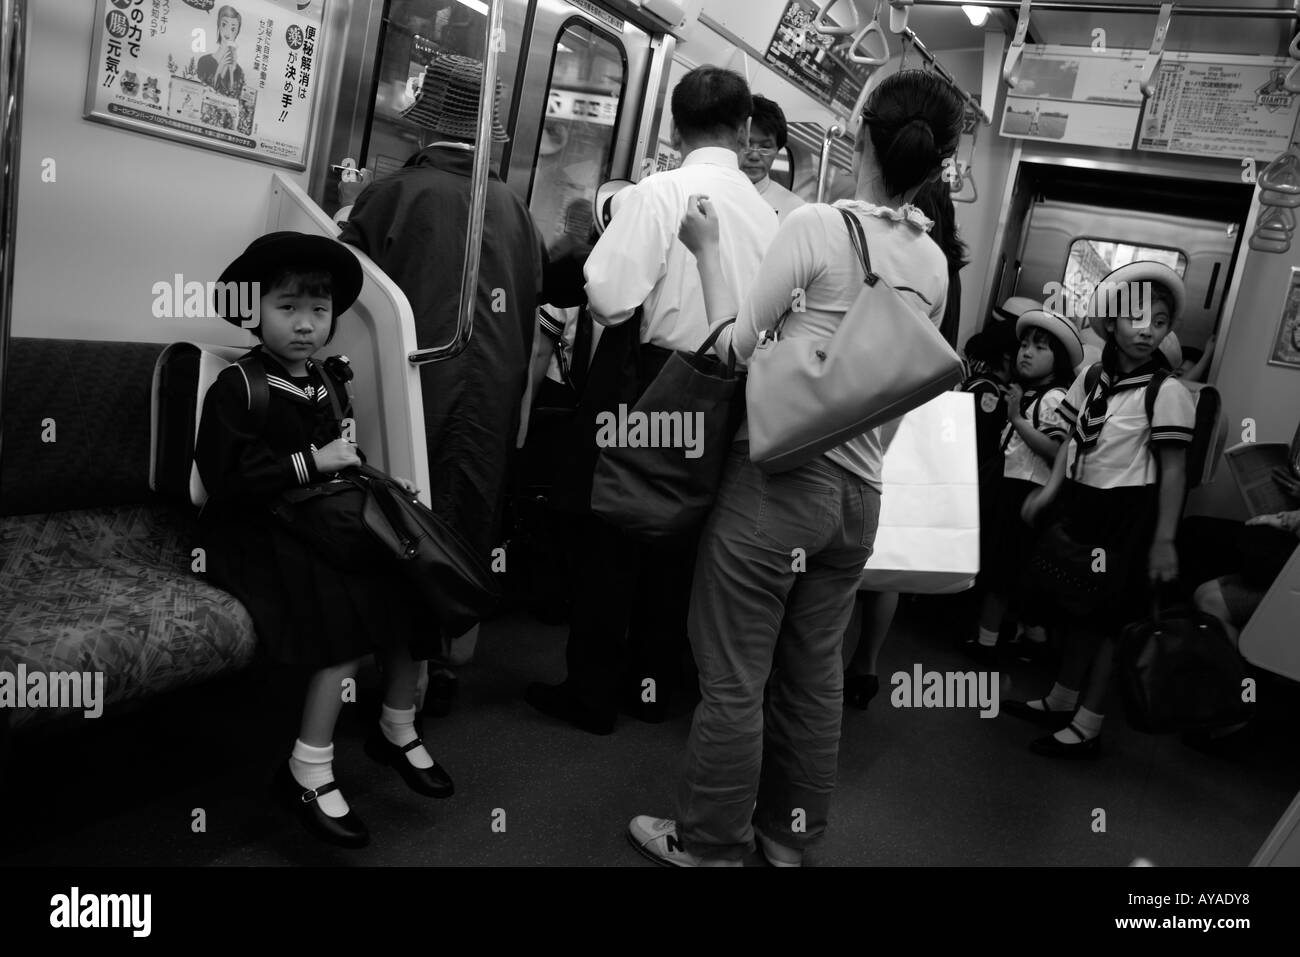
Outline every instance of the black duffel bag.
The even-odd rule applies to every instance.
[[[1254,713],[1254,701],[1243,701],[1243,686],[1247,675],[1245,663],[1230,641],[1221,622],[1213,616],[1185,605],[1162,607],[1158,598],[1153,604],[1153,617],[1128,625],[1122,633],[1118,654],[1121,694],[1129,724],[1137,730],[1149,733],[1159,733],[1207,730],[1248,721]]]
[[[394,561],[436,615],[443,634],[460,635],[494,612],[503,599],[500,587],[484,556],[478,556],[456,531],[384,473],[367,465],[343,469],[335,480],[281,493],[271,510],[289,531],[314,548],[324,560],[343,570],[370,571]]]

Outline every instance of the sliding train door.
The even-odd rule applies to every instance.
[[[587,242],[592,224],[592,202],[598,185],[612,178],[635,179],[648,137],[654,93],[649,80],[663,40],[594,3],[562,0],[534,0],[528,47],[522,67],[508,159],[507,183],[528,202],[535,221],[552,251],[567,241]]]

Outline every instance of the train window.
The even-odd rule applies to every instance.
[[[530,195],[530,211],[550,250],[566,239],[587,243],[592,225],[591,205],[597,187],[609,177],[616,126],[626,78],[626,60],[623,49],[614,38],[575,18],[565,24],[556,42],[547,93],[545,118]]]
[[[1177,249],[1128,244],[1118,240],[1105,240],[1093,238],[1079,238],[1072,243],[1069,251],[1063,284],[1076,310],[1074,315],[1084,315],[1096,284],[1114,269],[1135,261],[1152,260],[1168,266],[1183,277],[1187,266],[1187,256]]]
[[[415,151],[436,140],[437,136],[412,123],[400,114],[412,101],[419,77],[435,53],[449,53],[482,60],[485,54],[487,6],[483,3],[445,0],[391,0],[385,21],[373,120],[364,154],[377,175],[383,175],[400,167]],[[509,116],[511,88],[508,77],[502,76],[501,117]]]

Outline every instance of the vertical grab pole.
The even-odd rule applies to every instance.
[[[26,0],[0,0],[0,453],[3,447],[3,397],[12,322],[12,297],[16,248],[15,241],[21,135],[21,119],[26,21]]]
[[[479,101],[479,110],[464,261],[462,274],[456,332],[449,344],[416,351],[408,359],[415,364],[448,360],[460,354],[468,344],[473,331],[485,214],[486,194],[492,147],[492,133],[496,102],[496,85],[498,54],[503,44],[502,15],[503,0],[486,0],[488,5],[486,55],[484,61]]]
[[[826,132],[823,138],[820,161],[821,163],[819,172],[816,203],[821,203],[825,201],[829,177],[830,167],[831,144],[832,140],[843,135],[845,131],[838,125],[832,125]]]

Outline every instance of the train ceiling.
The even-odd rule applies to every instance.
[[[1194,7],[1222,8],[1232,6],[1295,12],[1295,4],[1286,0],[1177,0],[1165,49],[1173,51],[1218,52],[1248,55],[1283,55],[1296,29],[1296,20],[1210,17],[1196,17]],[[1107,45],[1114,48],[1148,49],[1156,26],[1155,0],[1104,0],[1108,4],[1150,9],[1150,13],[1100,13],[1083,10],[1070,12],[1031,10],[1031,42],[1088,46],[1092,41],[1092,30],[1099,25],[1105,29]],[[974,27],[956,0],[949,6],[913,5],[908,24],[932,51],[982,49],[984,27]],[[1014,28],[1015,11],[995,10],[987,26],[995,27],[999,20],[1008,34]],[[863,17],[870,18],[877,0],[853,0]],[[881,13],[882,22],[886,21],[886,10]],[[843,0],[836,7],[844,9]]]

